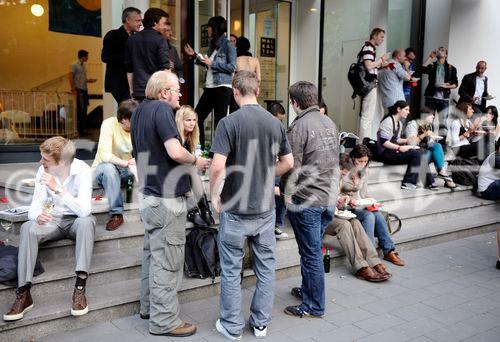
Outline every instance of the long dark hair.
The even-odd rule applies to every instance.
[[[366,145],[362,144],[356,144],[350,152],[349,155],[352,160],[357,159],[363,158],[364,157],[368,157],[368,161],[365,167],[365,169],[367,168],[371,160],[372,156],[372,154],[370,150]]]
[[[236,43],[236,47],[237,57],[244,56],[250,56],[251,58],[252,54],[249,51],[251,46],[249,41],[246,37],[242,36],[241,36],[237,39]]]
[[[498,111],[496,106],[491,105],[487,107],[486,108],[486,114],[490,109],[493,116],[492,123],[496,126],[498,122]]]
[[[207,25],[212,28],[212,38],[210,42],[210,45],[212,49],[216,49],[218,48],[217,43],[220,37],[224,35],[227,31],[227,22],[225,18],[221,16],[216,16],[210,18]]]

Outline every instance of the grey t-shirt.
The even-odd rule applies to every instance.
[[[217,126],[211,152],[227,156],[226,167],[226,176],[224,186],[221,195],[223,210],[237,214],[250,215],[266,213],[274,209],[274,194],[275,166],[277,157],[291,153],[291,149],[286,137],[286,134],[281,122],[260,106],[251,104],[243,106],[238,110],[221,120]]]

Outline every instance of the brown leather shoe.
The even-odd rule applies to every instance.
[[[75,287],[73,294],[71,311],[71,315],[75,316],[79,316],[84,315],[88,313],[88,306],[85,294],[85,287],[79,288]]]
[[[388,277],[389,278],[393,275],[386,271],[386,269],[385,265],[381,263],[382,264],[378,264],[374,266],[373,267],[373,268],[376,272],[380,274]]]
[[[24,316],[24,314],[33,308],[33,301],[30,293],[30,289],[26,289],[22,291],[18,289],[16,292],[16,299],[9,312],[3,315],[4,321],[13,321],[22,319]]]
[[[405,262],[401,259],[400,258],[398,253],[394,251],[392,251],[390,252],[384,256],[384,259],[398,266],[405,266]]]
[[[196,325],[186,322],[182,322],[178,327],[171,331],[166,333],[154,333],[150,332],[150,334],[155,335],[167,336],[178,337],[185,337],[193,335],[196,331],[197,329]]]
[[[115,230],[124,223],[123,215],[121,214],[113,214],[110,219],[106,224],[106,230],[110,231],[114,231]]]
[[[363,267],[356,272],[355,276],[359,279],[365,280],[371,282],[380,282],[385,281],[389,278],[388,277],[378,273],[371,267]]]

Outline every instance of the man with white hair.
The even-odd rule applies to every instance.
[[[138,106],[131,119],[133,151],[135,155],[141,192],[140,214],[145,227],[140,308],[140,317],[149,320],[149,332],[154,335],[181,337],[193,335],[196,331],[196,325],[182,321],[179,317],[180,310],[177,293],[180,287],[183,275],[186,216],[187,212],[185,198],[185,194],[190,191],[189,168],[194,166],[203,171],[209,166],[209,160],[194,156],[182,146],[181,138],[176,126],[173,110],[180,108],[179,101],[181,94],[177,76],[169,71],[156,71],[147,82],[145,90],[146,99]]]

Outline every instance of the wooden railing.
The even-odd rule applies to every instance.
[[[42,92],[7,90],[0,90],[0,104],[2,104],[3,110],[0,114],[0,144],[34,143],[43,141],[49,137],[57,135],[61,135],[68,138],[73,138],[77,136],[76,113],[76,96],[68,92]]]

